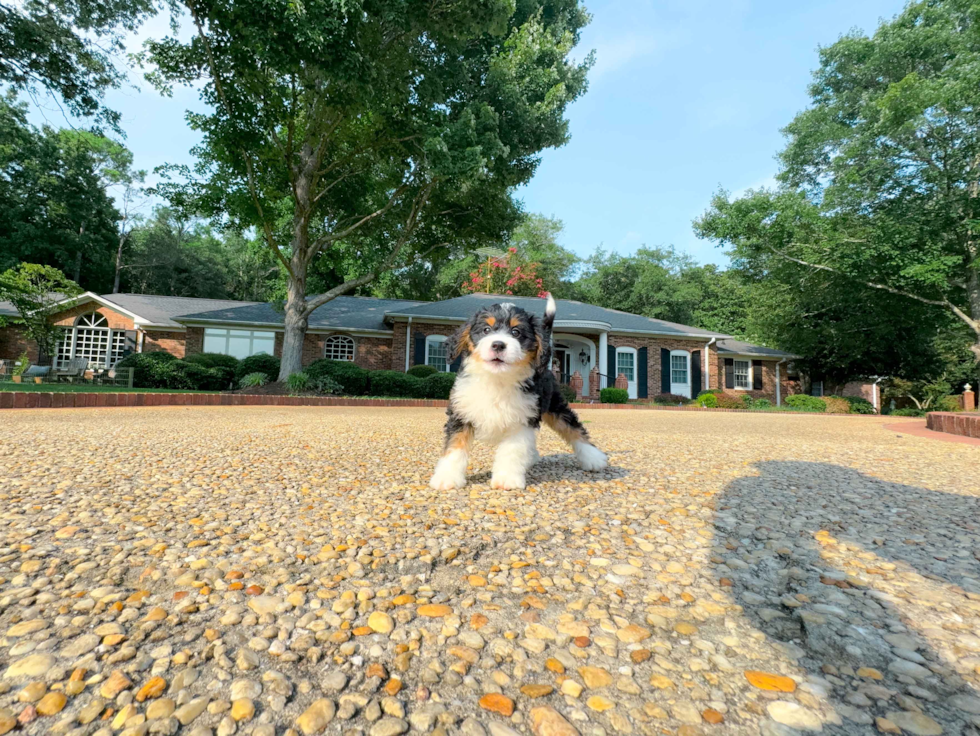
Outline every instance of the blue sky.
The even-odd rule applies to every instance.
[[[855,27],[871,33],[881,19],[893,17],[904,6],[903,0],[594,0],[586,1],[593,18],[575,55],[597,51],[588,94],[569,109],[572,141],[563,148],[545,152],[535,179],[519,193],[527,210],[557,217],[565,223],[563,245],[584,256],[599,246],[625,254],[643,245],[672,245],[702,262],[726,262],[720,249],[693,236],[691,221],[702,213],[719,186],[733,192],[769,184],[776,171],[775,155],[784,143],[780,131],[807,103],[806,89],[817,62],[817,49]],[[133,73],[133,86],[110,93],[109,104],[122,113],[127,142],[140,168],[150,169],[164,163],[193,163],[189,150],[198,138],[184,123],[184,110],[201,107],[194,90],[177,89],[173,98],[162,98]],[[156,18],[131,43],[135,51],[144,37],[160,37],[167,32],[166,18]],[[35,120],[63,126],[65,120],[55,108],[33,114]]]

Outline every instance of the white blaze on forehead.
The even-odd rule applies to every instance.
[[[476,344],[476,350],[484,361],[488,361],[499,358],[508,363],[517,362],[524,357],[525,352],[518,340],[508,333],[502,332],[493,332],[480,336]],[[502,351],[497,351],[493,348],[494,343],[503,343],[505,347]]]

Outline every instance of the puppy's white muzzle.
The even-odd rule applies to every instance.
[[[479,340],[475,347],[482,363],[491,372],[497,373],[507,371],[515,364],[524,360],[525,352],[517,339],[510,335],[498,333],[490,333]]]

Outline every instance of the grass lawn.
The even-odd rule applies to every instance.
[[[19,384],[11,381],[0,381],[0,392],[42,392],[103,393],[214,393],[216,392],[148,388],[132,388],[116,386],[107,386],[87,384],[52,383],[36,384],[32,382]]]

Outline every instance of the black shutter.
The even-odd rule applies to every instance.
[[[758,391],[763,389],[763,360],[752,360],[753,372],[753,389]]]
[[[665,348],[661,348],[661,393],[665,394],[670,393],[671,384],[670,367],[670,351]]]
[[[135,352],[137,345],[137,334],[135,330],[126,330],[125,335],[124,354],[127,355]]]
[[[459,355],[451,362],[449,368],[450,372],[454,373],[458,373],[461,363],[462,359],[462,355]]]
[[[725,389],[735,389],[735,382],[734,359],[726,358],[725,361]]]
[[[414,365],[424,365],[426,362],[426,335],[417,333],[414,337]]]
[[[702,378],[701,351],[692,351],[691,356],[691,390],[692,394],[691,398],[696,398],[702,389]]]
[[[648,398],[648,348],[644,347],[638,349],[637,382],[637,392],[638,398]]]
[[[611,345],[607,345],[607,369],[606,386],[600,386],[603,387],[614,387],[617,375],[616,352],[616,348]]]

